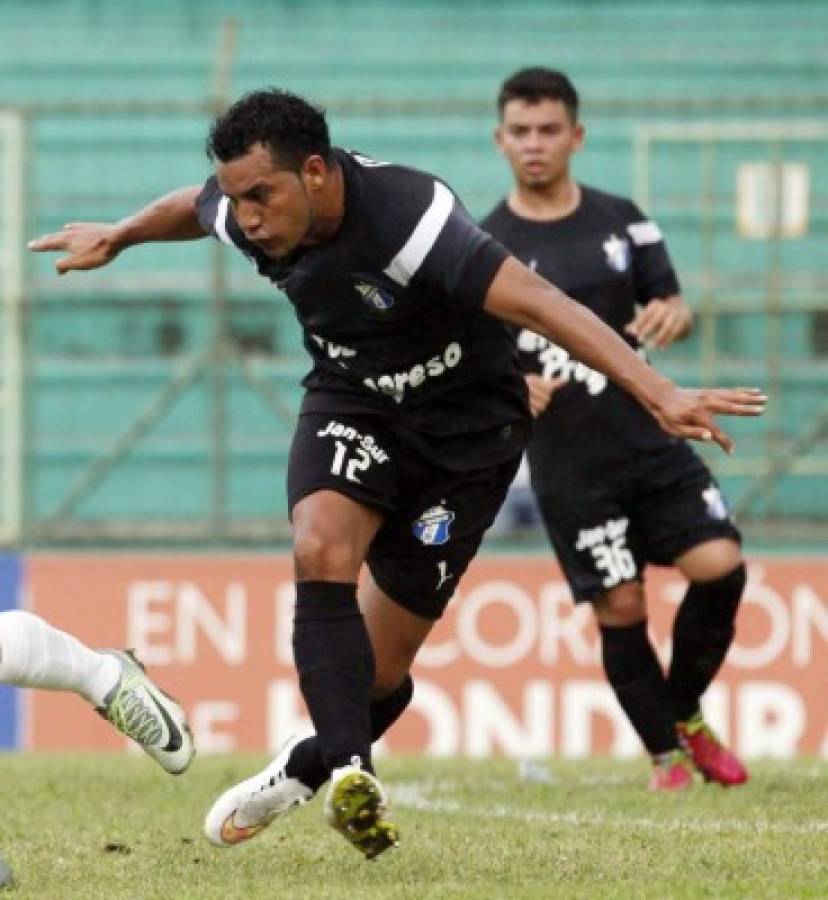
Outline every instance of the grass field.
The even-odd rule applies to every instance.
[[[178,779],[167,777],[142,757],[10,755],[0,762],[1,807],[0,848],[15,871],[16,887],[0,895],[39,898],[289,898],[295,900],[334,898],[567,898],[828,897],[828,762],[758,763],[748,786],[728,791],[704,784],[678,797],[647,794],[645,762],[552,763],[547,781],[521,779],[513,761],[439,761],[416,758],[383,760],[380,765],[402,835],[402,845],[369,864],[323,823],[319,797],[241,848],[213,849],[200,834],[202,816],[221,789],[260,767],[263,757],[240,756],[197,759],[190,772]]]

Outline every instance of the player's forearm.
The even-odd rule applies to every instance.
[[[144,243],[159,241],[177,241],[190,240],[204,237],[206,233],[199,223],[196,208],[196,201],[201,189],[198,185],[176,190],[154,201],[138,212],[116,223],[112,239],[118,252],[129,247]]]
[[[526,327],[546,336],[569,351],[572,356],[606,375],[614,382],[637,398],[647,409],[658,407],[663,392],[673,384],[647,363],[612,329],[587,308],[551,286],[556,295],[554,302],[547,302],[542,316],[537,317],[535,323]]]
[[[574,357],[604,374],[635,397],[648,409],[652,411],[659,408],[664,395],[674,387],[673,383],[642,360],[618,334],[588,309],[530,271],[511,258],[503,265],[488,293],[485,306],[488,312],[542,335],[563,347]]]

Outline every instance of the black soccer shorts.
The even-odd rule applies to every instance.
[[[370,547],[366,562],[378,586],[399,604],[422,618],[438,620],[503,502],[521,459],[519,454],[506,462],[466,472],[449,471],[428,461],[404,443],[385,417],[368,414],[338,412],[334,413],[304,413],[299,416],[290,455],[288,470],[288,500],[290,510],[304,497],[319,490],[333,490],[388,514]]]
[[[542,518],[560,564],[577,602],[591,600],[622,582],[641,580],[646,563],[670,566],[679,555],[708,540],[726,538],[741,542],[741,537],[717,483],[703,462],[689,446],[679,443],[655,455],[643,457],[607,478],[568,477],[557,484],[554,491],[537,496]]]

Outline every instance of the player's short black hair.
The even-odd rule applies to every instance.
[[[505,104],[511,100],[522,100],[530,104],[534,104],[546,99],[560,100],[566,109],[572,122],[577,122],[578,118],[579,99],[576,89],[568,77],[563,72],[543,67],[532,67],[519,70],[507,78],[501,86],[497,102],[499,115],[502,119]]]
[[[206,147],[210,159],[227,162],[244,155],[256,144],[260,143],[269,148],[276,163],[297,172],[309,156],[318,155],[327,161],[331,156],[330,138],[324,111],[295,94],[272,88],[247,93],[216,118],[210,131]]]

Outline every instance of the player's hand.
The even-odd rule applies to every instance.
[[[702,441],[714,441],[730,454],[733,450],[733,441],[717,424],[714,417],[718,415],[749,416],[758,416],[763,413],[767,397],[757,388],[743,388],[684,389],[673,385],[652,411],[663,430],[678,437]]]
[[[637,339],[640,343],[649,348],[664,349],[689,331],[692,320],[692,315],[689,308],[680,297],[665,299],[654,299],[639,310],[634,318],[625,328],[626,332]]]
[[[527,374],[525,378],[528,390],[530,410],[533,417],[540,415],[548,406],[555,392],[562,386],[567,383],[567,379],[563,377],[548,379],[536,374]]]
[[[82,222],[66,224],[62,231],[42,236],[29,242],[28,249],[36,252],[57,251],[69,254],[57,260],[55,267],[60,276],[71,270],[90,270],[106,265],[116,257],[121,248],[117,240],[118,228],[115,224]]]

